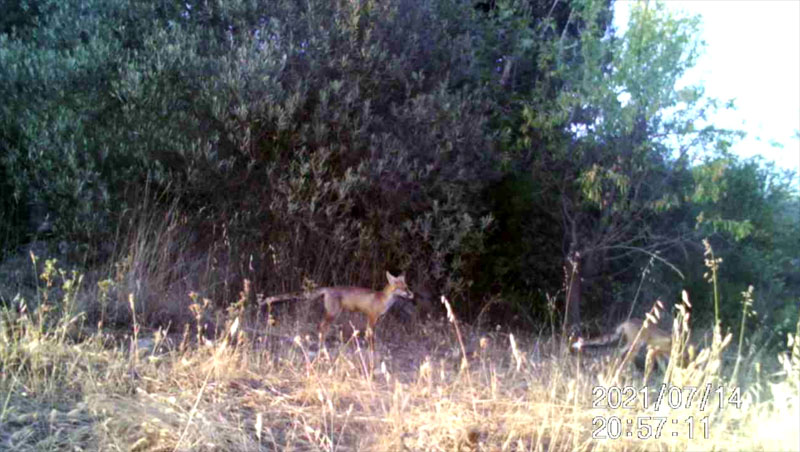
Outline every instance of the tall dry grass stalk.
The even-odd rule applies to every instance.
[[[401,333],[385,322],[379,344],[383,351],[373,371],[359,339],[352,336],[333,349],[319,349],[316,340],[297,335],[297,325],[279,318],[272,325],[255,323],[247,308],[247,289],[240,292],[240,306],[218,314],[220,319],[208,327],[202,320],[211,316],[201,296],[186,297],[198,321],[182,333],[132,328],[120,335],[102,328],[83,334],[64,333],[80,322],[80,316],[68,310],[54,309],[81,278],[58,270],[54,262],[50,275],[58,275],[42,284],[41,303],[35,309],[19,298],[0,312],[0,448],[10,450],[321,450],[497,451],[680,450],[789,449],[797,444],[796,429],[765,435],[762,429],[767,421],[781,426],[797,419],[797,371],[800,367],[799,335],[791,337],[790,352],[780,359],[785,373],[772,379],[760,393],[743,387],[736,394],[724,374],[722,352],[730,339],[717,328],[711,345],[692,356],[682,356],[683,346],[674,346],[668,369],[649,374],[651,388],[642,390],[640,376],[631,365],[621,369],[600,359],[567,356],[552,342],[536,343],[524,333],[504,331],[478,332],[451,319],[452,331],[446,319],[416,323],[411,333]],[[647,440],[630,437],[596,440],[598,418],[608,423],[613,418],[630,419],[670,419],[657,440],[654,429]],[[641,398],[645,393],[655,401],[659,392],[682,388],[685,397],[690,386],[709,393],[714,403],[706,406],[662,403],[641,407]],[[609,393],[614,388],[636,388],[640,403],[629,409],[594,406],[597,387]],[[677,318],[673,338],[682,343],[688,324]],[[718,388],[725,388],[723,407],[718,404]],[[690,440],[688,417],[696,420]],[[137,311],[138,298],[130,306]]]

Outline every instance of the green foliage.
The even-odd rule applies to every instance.
[[[690,125],[702,114],[697,90],[675,90],[675,82],[695,61],[699,44],[695,39],[697,19],[675,17],[661,4],[639,4],[633,8],[627,31],[622,37],[608,36],[601,19],[604,9],[602,1],[579,2],[573,13],[587,26],[574,43],[559,37],[558,45],[551,48],[552,68],[542,86],[559,86],[554,97],[545,96],[543,91],[536,91],[525,99],[516,147],[531,157],[534,176],[545,187],[536,193],[541,203],[554,205],[553,217],[562,223],[562,261],[577,260],[582,289],[573,288],[572,292],[594,298],[613,299],[609,275],[625,279],[632,288],[637,276],[629,270],[644,267],[650,258],[669,264],[661,255],[681,243],[689,227],[676,228],[664,220],[673,215],[681,203],[679,180],[685,179],[687,161],[684,155],[675,153],[672,144],[699,140]],[[719,135],[710,130],[703,139],[708,143],[719,139]],[[579,320],[577,311],[571,320]]]
[[[300,282],[299,268],[322,281],[364,281],[366,274],[378,284],[386,267],[407,269],[419,283],[429,282],[459,293],[470,287],[492,216],[481,200],[484,187],[498,176],[492,133],[486,125],[493,104],[470,63],[472,10],[449,1],[337,2],[243,2],[170,4],[99,0],[58,3],[31,24],[30,34],[3,34],[0,58],[3,103],[2,144],[7,151],[0,162],[17,211],[43,205],[58,237],[94,244],[109,239],[119,218],[148,192],[180,199],[186,212],[203,212],[194,219],[199,229],[209,231],[220,221],[242,249],[254,250],[263,275],[273,275],[275,284]],[[5,230],[20,229],[3,218]]]
[[[0,34],[4,34],[18,36],[26,35],[30,33],[49,19],[49,15],[56,7],[57,2],[52,0],[7,0],[3,2],[3,15],[0,19]]]
[[[683,285],[698,286],[693,278],[703,274],[700,241],[714,231],[736,241],[748,240],[752,254],[772,255],[774,248],[766,243],[767,237],[779,237],[794,228],[783,228],[780,232],[771,226],[786,203],[786,185],[774,171],[746,165],[729,173],[730,161],[723,158],[692,167],[690,163],[705,155],[728,155],[727,149],[742,133],[710,127],[698,129],[694,125],[705,118],[706,112],[723,106],[718,100],[704,98],[702,86],[676,89],[676,81],[695,63],[703,44],[696,39],[699,19],[676,16],[660,2],[643,2],[633,5],[629,24],[623,36],[609,36],[601,18],[604,10],[602,2],[587,1],[574,4],[573,16],[586,26],[575,40],[560,36],[556,45],[540,47],[539,60],[549,65],[536,89],[522,101],[512,125],[511,149],[537,182],[532,203],[546,206],[552,218],[562,224],[562,263],[578,255],[581,288],[572,291],[593,299],[621,299],[626,305],[630,303],[638,269],[645,267],[651,258],[667,272],[660,277],[663,287],[644,288],[647,299],[678,291]],[[725,274],[730,256],[727,248],[713,246],[725,260],[721,270],[723,298],[740,293],[754,280],[743,260],[735,262],[737,276],[728,280]],[[724,198],[740,200],[743,205],[726,204]],[[698,310],[705,313],[711,305],[701,302]],[[766,264],[763,259],[748,255],[749,260]],[[775,282],[766,285],[784,294]],[[703,284],[697,294],[705,293],[708,286]],[[531,244],[529,237],[517,243]]]
[[[4,151],[0,157],[0,165],[7,176],[3,197],[13,199],[11,210],[19,218],[24,218],[34,229],[41,227],[44,217],[49,217],[57,234],[90,240],[92,232],[108,230],[110,194],[124,180],[129,180],[132,168],[116,153],[116,137],[105,128],[106,114],[114,101],[109,95],[110,80],[116,73],[116,65],[125,56],[119,42],[113,38],[118,23],[110,19],[121,11],[111,2],[52,2],[36,2],[40,7],[30,9],[26,28],[0,35],[0,122],[0,145]],[[3,222],[3,228],[13,230],[17,241],[25,235],[16,225]]]
[[[743,160],[724,153],[693,168],[694,183],[686,197],[691,201],[692,213],[696,219],[695,226],[698,235],[710,237],[716,255],[723,260],[720,270],[721,314],[726,323],[733,323],[738,311],[737,303],[750,284],[754,287],[754,308],[761,318],[784,319],[786,314],[796,310],[796,294],[800,286],[793,275],[797,270],[797,257],[800,253],[800,226],[797,222],[800,200],[793,186],[793,174],[776,170],[772,164],[765,164],[757,158]],[[698,293],[704,293],[703,284],[692,271],[689,283],[698,286]],[[782,332],[787,333],[793,326],[787,324]]]
[[[560,293],[567,258],[580,255],[582,294],[594,299],[628,299],[639,280],[636,270],[655,262],[664,287],[645,289],[645,296],[677,290],[679,276],[702,270],[701,239],[708,236],[724,262],[720,273],[723,301],[753,283],[757,311],[760,293],[784,302],[798,282],[791,278],[798,249],[796,227],[797,196],[774,170],[730,158],[726,150],[741,133],[695,125],[721,102],[704,98],[702,87],[675,88],[675,83],[696,60],[702,43],[696,41],[697,19],[674,16],[658,1],[636,5],[624,36],[610,34],[611,7],[608,1],[542,2],[499,0],[486,13],[458,0],[165,2],[108,0],[11,2],[0,22],[0,232],[3,252],[45,234],[95,252],[137,226],[131,217],[155,218],[161,208],[169,228],[186,227],[188,240],[160,254],[167,262],[194,245],[215,254],[224,245],[225,257],[238,277],[246,274],[264,292],[298,286],[299,282],[381,284],[385,270],[406,271],[412,284],[448,292],[456,307],[471,314],[486,295],[503,293],[529,318],[542,317],[544,296]],[[162,274],[165,285],[182,277],[177,266]],[[220,290],[236,293],[226,273]]]

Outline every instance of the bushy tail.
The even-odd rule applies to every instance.
[[[313,299],[321,295],[320,289],[312,292],[298,292],[288,293],[267,297],[260,300],[260,304],[270,304],[278,302],[291,301],[297,301]]]
[[[622,332],[618,330],[613,333],[607,334],[594,339],[588,340],[584,340],[583,338],[579,338],[576,342],[572,344],[571,348],[578,350],[579,349],[591,347],[598,347],[607,346],[616,343],[621,338]]]

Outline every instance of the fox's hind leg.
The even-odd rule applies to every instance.
[[[335,298],[333,294],[326,292],[323,299],[324,309],[323,319],[319,326],[319,333],[321,343],[326,338],[328,330],[331,324],[338,316],[342,312],[341,301]]]
[[[331,315],[325,312],[322,320],[319,326],[319,336],[320,342],[324,341],[327,335],[328,330],[332,322],[335,320],[336,316]]]

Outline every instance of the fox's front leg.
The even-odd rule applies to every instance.
[[[375,353],[375,338],[375,327],[377,323],[378,316],[368,315],[366,333],[365,333],[367,341],[369,345],[370,355],[370,365],[372,370],[374,365]]]

